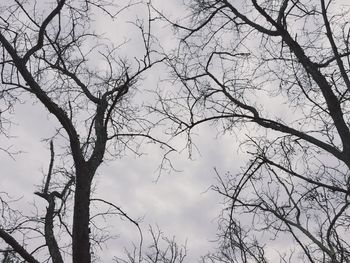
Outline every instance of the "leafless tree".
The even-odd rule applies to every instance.
[[[217,127],[220,133],[232,134],[242,142],[241,146],[250,158],[242,172],[233,171],[223,176],[217,169],[219,184],[212,188],[225,197],[227,206],[222,213],[219,232],[219,251],[204,258],[210,262],[265,262],[278,260],[274,256],[278,250],[280,262],[350,262],[349,210],[350,180],[350,146],[349,113],[350,83],[349,6],[333,0],[276,0],[271,1],[195,0],[187,2],[188,14],[178,22],[155,7],[155,11],[172,25],[181,38],[179,45],[173,56],[168,56],[168,62],[180,87],[177,91],[169,91],[166,96],[160,95],[160,100],[155,109],[173,122],[173,135],[185,133],[191,140],[191,133],[199,124],[210,123]]]
[[[173,150],[169,146],[153,138],[150,132],[154,125],[142,112],[142,107],[132,100],[139,88],[138,81],[143,73],[162,60],[155,50],[156,41],[151,32],[152,17],[145,20],[137,20],[133,23],[139,31],[142,54],[137,58],[139,51],[129,50],[132,55],[129,61],[124,54],[118,54],[120,46],[109,41],[93,29],[93,22],[97,16],[103,17],[113,23],[121,11],[141,2],[131,1],[115,4],[111,1],[69,0],[39,1],[14,0],[16,1],[2,1],[0,5],[0,50],[1,84],[0,97],[5,109],[12,110],[17,101],[31,101],[44,106],[57,122],[57,133],[53,139],[66,142],[66,147],[60,155],[64,160],[63,165],[54,166],[55,157],[53,144],[51,143],[51,162],[42,187],[36,194],[44,199],[48,205],[45,214],[42,218],[29,218],[19,216],[10,221],[10,225],[0,224],[0,236],[16,255],[28,262],[64,262],[63,250],[72,253],[72,262],[92,262],[90,245],[92,241],[91,226],[90,203],[98,200],[92,200],[91,193],[93,180],[98,168],[105,158],[118,157],[126,150],[137,152],[139,143],[143,140],[150,140],[161,144],[169,151]],[[67,200],[73,195],[72,223],[67,223],[60,217],[66,214]],[[30,250],[29,232],[34,233],[45,240],[36,249]],[[63,249],[62,242],[57,240],[57,233],[63,229],[70,239]],[[47,249],[49,256],[45,259],[39,258],[39,252]],[[126,216],[118,207],[114,207],[122,216]],[[114,34],[119,34],[117,26]],[[17,240],[18,234],[22,240]]]
[[[134,249],[131,251],[126,250],[126,257],[122,258],[118,257],[115,258],[115,262],[120,263],[180,263],[184,263],[187,255],[187,250],[186,245],[180,245],[176,242],[175,237],[171,238],[171,239],[164,236],[158,227],[156,230],[150,227],[149,232],[151,236],[151,243],[148,247],[143,253],[142,246],[134,246]]]

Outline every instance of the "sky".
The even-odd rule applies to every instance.
[[[170,158],[175,168],[180,171],[165,172],[159,177],[158,168],[162,160],[163,154],[158,145],[144,145],[141,152],[145,153],[140,157],[130,154],[119,159],[105,162],[99,169],[95,181],[94,197],[103,198],[121,207],[130,217],[141,220],[141,227],[144,233],[145,250],[150,237],[148,233],[148,227],[159,228],[166,237],[175,237],[179,244],[187,244],[188,261],[192,262],[214,248],[215,244],[217,225],[217,217],[222,207],[220,197],[208,188],[216,182],[215,168],[222,172],[238,169],[244,158],[237,151],[238,145],[235,137],[217,135],[216,127],[201,126],[194,138],[197,149],[193,153],[192,159],[188,158],[185,138],[178,138],[171,143],[179,152],[171,154]],[[47,170],[49,159],[49,148],[46,139],[53,135],[58,124],[39,103],[34,103],[33,98],[25,98],[25,103],[16,105],[14,113],[11,117],[12,124],[9,131],[10,137],[0,136],[0,145],[4,148],[11,146],[11,151],[21,151],[11,157],[0,151],[0,162],[1,172],[0,191],[9,193],[12,198],[20,198],[15,206],[29,214],[34,208],[34,204],[42,210],[46,205],[34,193],[42,183],[42,176]],[[96,17],[95,30],[105,31],[105,35],[113,41],[119,43],[127,39],[131,40],[125,51],[127,55],[132,48],[132,54],[137,54],[140,47],[132,25],[128,22],[144,15],[145,9],[135,7],[122,13],[116,22],[118,27],[111,26],[102,15]],[[138,235],[135,227],[117,217],[108,221],[118,238],[108,242],[96,251],[103,262],[111,262],[112,256],[122,256],[125,248],[130,248],[132,242],[138,243]],[[158,67],[142,81],[142,85],[148,89],[156,88],[159,80],[168,77],[168,72],[162,67]],[[170,27],[161,25],[155,29],[159,34],[161,43],[165,49],[172,49],[177,44]],[[154,5],[175,17],[184,11],[179,1],[154,1]]]
[[[194,153],[193,160],[189,160],[185,149],[180,153],[172,154],[171,159],[175,168],[182,171],[161,174],[159,178],[158,168],[162,158],[162,153],[154,144],[144,150],[145,154],[141,157],[133,156],[125,156],[118,160],[108,162],[101,166],[95,179],[95,198],[103,198],[120,206],[128,215],[134,219],[142,218],[141,223],[146,243],[149,237],[147,232],[150,226],[157,227],[168,237],[175,236],[179,244],[187,244],[189,262],[206,253],[215,246],[217,223],[217,217],[222,207],[220,196],[208,188],[216,182],[214,167],[223,172],[236,169],[242,164],[242,158],[235,149],[237,145],[234,139],[227,137],[216,138],[214,129],[209,127],[202,127],[196,142],[200,153]],[[23,152],[11,158],[0,152],[1,182],[1,191],[7,192],[14,198],[21,198],[17,206],[27,212],[31,209],[34,202],[40,207],[46,206],[38,197],[33,194],[41,184],[42,176],[47,170],[49,159],[48,143],[41,140],[53,133],[49,125],[51,120],[46,113],[34,106],[25,104],[18,107],[13,121],[18,124],[11,128],[12,133],[15,138],[8,140],[2,138],[1,142]],[[138,231],[131,223],[115,218],[107,223],[114,226],[113,233],[119,235],[117,239],[109,242],[102,247],[103,263],[114,256],[123,254],[124,247],[129,248],[132,242],[138,242]]]
[[[175,237],[178,244],[187,244],[188,255],[187,262],[194,262],[202,255],[214,250],[217,231],[217,219],[223,206],[221,197],[209,188],[217,183],[215,168],[221,175],[228,171],[236,174],[247,158],[245,151],[239,147],[240,139],[244,138],[244,131],[236,137],[232,134],[220,135],[216,126],[202,125],[195,129],[193,139],[196,146],[191,157],[186,146],[187,142],[185,136],[171,140],[170,144],[179,151],[168,156],[177,171],[163,171],[160,175],[158,169],[164,153],[157,144],[143,144],[140,150],[143,154],[138,156],[129,152],[120,158],[108,160],[101,165],[94,180],[94,198],[101,198],[120,206],[131,218],[140,220],[144,238],[144,251],[146,251],[150,241],[149,228],[159,228],[166,237]],[[15,205],[26,213],[35,210],[35,205],[40,210],[45,209],[45,204],[34,193],[42,183],[42,176],[47,171],[49,160],[49,148],[47,139],[56,133],[57,122],[44,108],[31,97],[23,98],[24,103],[16,105],[14,113],[11,117],[13,123],[9,131],[10,137],[0,136],[0,147],[6,148],[11,146],[10,151],[19,152],[11,157],[0,150],[0,192],[6,192],[19,201]],[[119,49],[121,56],[131,59],[142,54],[142,42],[140,42],[139,33],[130,21],[144,18],[147,13],[145,6],[137,5],[122,12],[113,24],[102,12],[95,15],[92,29],[110,40],[116,45],[127,42]],[[102,222],[113,235],[117,235],[116,239],[110,240],[96,249],[97,254],[102,262],[111,262],[114,256],[123,256],[125,248],[130,249],[133,243],[139,243],[138,231],[130,222],[115,217]],[[144,75],[138,86],[139,90],[153,90],[157,88],[174,89],[171,82],[163,81],[169,78],[169,70],[162,66],[156,66]],[[163,23],[155,23],[152,29],[157,35],[160,45],[167,51],[177,47],[178,40],[170,26]],[[180,0],[152,0],[153,5],[171,18],[186,17],[186,11]],[[271,98],[259,97],[261,103],[269,101],[265,108],[268,112],[285,117],[296,118],[286,105],[282,106]],[[269,252],[273,254],[290,241],[286,239],[283,244],[275,242],[269,246]],[[158,136],[166,139],[163,126],[153,132]],[[64,142],[58,139],[54,143],[58,150]],[[136,99],[141,100],[143,93]],[[339,4],[346,2],[338,0]],[[127,2],[123,0],[121,5]],[[96,212],[93,207],[92,213]]]

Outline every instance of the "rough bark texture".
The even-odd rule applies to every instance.
[[[55,238],[54,231],[54,221],[55,205],[54,196],[52,193],[47,199],[49,205],[47,208],[47,210],[45,218],[45,235],[46,243],[48,247],[52,260],[53,263],[63,263],[63,259],[60,252],[59,247]]]
[[[91,188],[91,176],[85,164],[81,164],[76,167],[76,188],[75,192],[73,226],[73,242],[72,246],[73,250],[73,263],[84,263],[91,262],[89,231],[89,212]]]

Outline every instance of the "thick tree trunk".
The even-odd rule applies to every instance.
[[[86,165],[81,165],[81,167],[76,167],[76,180],[75,197],[74,204],[73,227],[73,242],[72,246],[73,252],[73,263],[91,263],[90,245],[90,241],[89,236],[90,232],[89,225],[89,216],[90,218],[89,209],[90,201],[91,185],[91,181],[92,177],[90,172]]]

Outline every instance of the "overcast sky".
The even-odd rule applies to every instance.
[[[214,249],[217,230],[217,218],[222,208],[222,197],[208,188],[216,182],[215,167],[221,175],[228,171],[235,173],[239,171],[247,157],[243,149],[239,148],[238,138],[232,135],[218,135],[217,127],[204,125],[194,130],[193,140],[198,150],[193,151],[192,159],[187,158],[189,154],[186,148],[186,137],[180,137],[170,142],[178,151],[172,153],[169,157],[175,169],[180,171],[163,172],[160,177],[158,169],[164,153],[157,144],[144,144],[140,150],[144,155],[138,156],[130,153],[119,159],[105,161],[99,169],[94,182],[94,198],[102,198],[119,206],[133,219],[141,219],[141,227],[145,237],[144,251],[149,243],[148,226],[157,227],[169,238],[175,236],[179,244],[187,244],[188,254],[187,262],[194,262],[209,251]],[[28,213],[34,208],[33,202],[41,209],[45,209],[45,203],[38,197],[33,194],[41,184],[43,175],[47,170],[50,156],[48,142],[44,139],[51,138],[59,125],[45,109],[32,98],[23,98],[23,103],[16,106],[12,119],[13,123],[9,130],[10,138],[0,135],[0,147],[5,148],[12,146],[10,151],[22,151],[12,158],[0,150],[0,192],[7,192],[14,198],[21,198],[16,205]],[[135,26],[128,22],[144,18],[147,13],[145,6],[134,6],[120,14],[114,25],[102,14],[95,17],[95,22],[92,28],[117,45],[128,41],[120,50],[122,55],[131,59],[135,56],[142,55],[142,44]],[[111,218],[106,224],[111,226],[111,233],[119,237],[110,241],[97,250],[102,262],[112,262],[113,256],[122,256],[125,247],[130,249],[132,242],[138,243],[138,233],[136,228],[128,222],[119,218]],[[155,90],[159,84],[164,90],[174,88],[171,83],[162,81],[169,77],[169,70],[162,66],[157,66],[145,74],[137,87],[141,90]],[[187,15],[181,0],[153,0],[153,4],[174,20]],[[169,50],[176,47],[177,39],[170,26],[160,23],[154,25],[153,29],[164,49]],[[296,119],[296,114],[280,103],[274,103],[278,98],[259,97],[259,104],[269,101],[264,108],[275,116],[289,116]],[[284,244],[275,242],[270,244],[269,251],[273,255]],[[162,134],[164,127],[160,127],[154,134],[164,138]],[[59,140],[54,143],[58,150],[65,143]],[[237,137],[245,137],[244,131]],[[345,0],[336,3],[346,3]],[[285,243],[290,242],[285,238]],[[119,2],[129,2],[125,0]]]
[[[146,145],[142,150],[145,154],[140,157],[129,155],[120,159],[104,163],[99,169],[95,182],[96,188],[94,197],[103,198],[120,206],[133,218],[143,218],[141,225],[147,242],[147,232],[149,225],[160,228],[167,237],[175,236],[180,245],[187,241],[188,257],[189,262],[208,252],[214,245],[217,225],[216,218],[219,214],[221,207],[220,203],[221,199],[216,193],[207,190],[215,181],[214,166],[223,173],[228,170],[233,171],[239,169],[244,155],[237,151],[238,145],[235,137],[225,136],[217,138],[216,128],[203,126],[196,132],[200,135],[194,137],[199,152],[194,151],[193,160],[188,160],[188,152],[184,148],[186,144],[185,138],[180,138],[173,142],[175,148],[183,151],[170,155],[173,166],[181,172],[163,173],[159,179],[157,169],[161,162],[163,154],[158,145]],[[48,143],[42,139],[48,138],[54,134],[57,124],[41,105],[33,103],[33,99],[28,99],[26,103],[17,106],[12,117],[13,124],[10,130],[11,138],[0,137],[0,145],[5,148],[11,145],[13,151],[21,150],[21,154],[15,155],[13,159],[4,153],[0,151],[1,182],[1,191],[7,192],[14,198],[22,198],[17,205],[29,211],[33,202],[44,208],[44,203],[33,194],[41,183],[43,171],[47,170],[49,159]],[[113,40],[120,42],[126,38],[131,40],[127,50],[137,54],[137,43],[133,42],[137,38],[127,22],[143,15],[145,10],[139,8],[131,9],[122,14],[116,26],[107,23],[103,17],[96,20],[95,29],[100,30],[106,29],[106,35]],[[120,256],[123,252],[124,247],[129,247],[132,242],[138,242],[137,232],[134,226],[115,218],[108,223],[115,226],[114,233],[119,235],[118,239],[102,246],[101,258],[103,262],[109,262],[113,256]],[[154,1],[155,6],[174,17],[180,16],[184,10],[179,1],[161,1]],[[171,28],[160,25],[156,30],[159,34],[163,47],[169,49],[176,45],[176,41],[171,32]],[[157,67],[141,84],[151,89],[156,87],[158,80],[166,78],[168,73],[161,67]]]
[[[103,198],[122,207],[129,216],[136,219],[143,217],[141,225],[147,239],[147,232],[149,225],[154,227],[159,226],[166,236],[175,236],[180,244],[187,241],[187,245],[190,261],[207,252],[214,244],[217,224],[216,219],[221,209],[219,196],[212,191],[206,191],[210,186],[216,183],[214,167],[223,172],[238,169],[242,162],[236,153],[237,145],[234,138],[225,137],[215,138],[216,130],[203,127],[196,141],[200,153],[194,153],[194,160],[188,160],[186,149],[181,153],[173,153],[171,157],[174,167],[182,171],[163,175],[155,182],[158,176],[157,170],[162,158],[162,152],[158,150],[155,144],[144,150],[146,154],[141,157],[127,156],[119,160],[108,162],[101,167],[95,180],[96,188],[94,197]],[[10,193],[12,197],[22,197],[19,206],[28,209],[34,201],[41,206],[46,206],[38,197],[33,194],[41,183],[43,171],[47,171],[49,156],[48,144],[41,139],[49,136],[52,130],[45,125],[50,124],[47,114],[28,104],[18,107],[14,121],[19,125],[11,128],[12,134],[17,137],[12,140],[12,145],[24,152],[15,156],[15,161],[2,152],[0,160],[1,174],[1,190]],[[129,223],[115,218],[108,224],[115,224],[114,234],[120,235],[116,241],[108,243],[103,252],[103,262],[107,262],[113,256],[122,253],[124,246],[129,247],[131,242],[139,242],[136,228]],[[2,139],[2,144],[10,144],[9,140]]]

